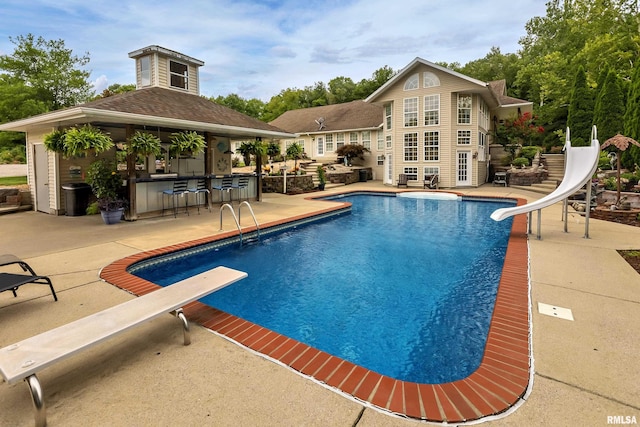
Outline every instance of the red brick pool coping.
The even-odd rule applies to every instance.
[[[465,379],[443,384],[422,384],[398,380],[379,374],[237,317],[195,301],[184,307],[184,311],[189,319],[313,378],[371,405],[402,416],[438,422],[456,423],[473,420],[501,413],[509,409],[525,395],[530,381],[530,347],[527,224],[525,215],[518,215],[514,218],[483,358],[478,369]],[[235,231],[135,254],[115,262],[102,269],[100,276],[103,280],[139,296],[155,290],[160,286],[128,273],[127,267],[143,260],[238,235]],[[341,209],[349,204],[341,204],[323,210],[261,225],[263,229]],[[522,199],[517,199],[518,206],[527,202]],[[250,233],[251,227],[242,231]]]

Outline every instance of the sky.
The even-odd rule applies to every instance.
[[[206,63],[200,69],[201,95],[213,97],[235,93],[245,99],[257,98],[266,101],[286,88],[303,88],[341,76],[350,78],[355,82],[371,78],[375,71],[385,66],[399,71],[417,57],[433,62],[465,63],[485,57],[492,47],[499,47],[502,53],[517,53],[520,48],[518,40],[526,34],[525,25],[534,16],[545,16],[545,0],[493,0],[489,2],[470,0],[160,0],[93,1],[79,0],[3,0],[0,4],[0,55],[12,54],[16,47],[9,38],[30,34],[50,40],[63,40],[76,56],[89,52],[90,62],[85,68],[91,72],[90,79],[97,94],[112,84],[135,84],[134,60],[128,57],[128,53],[150,45],[158,45],[198,59]]]

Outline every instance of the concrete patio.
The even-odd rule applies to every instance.
[[[199,326],[193,326],[191,346],[183,347],[180,324],[169,314],[40,373],[50,426],[123,425],[308,426],[414,426],[421,422],[394,417],[365,406],[281,366],[237,346]],[[527,400],[505,417],[486,421],[489,426],[602,426],[626,416],[640,419],[640,366],[637,362],[640,346],[636,331],[640,321],[640,276],[616,253],[616,249],[640,249],[640,229],[591,219],[590,239],[583,238],[584,218],[569,216],[569,233],[564,233],[559,203],[542,211],[542,241],[529,236],[534,368],[533,386]],[[45,286],[22,286],[16,299],[8,292],[0,294],[1,347],[135,297],[98,279],[99,270],[113,261],[135,253],[219,233],[219,215],[216,206],[211,213],[159,217],[106,227],[99,216],[57,217],[35,212],[24,212],[1,216],[2,242],[0,253],[13,253],[31,264],[37,273],[51,276],[60,300],[54,303]],[[261,203],[251,203],[260,223],[321,209],[329,202],[303,200],[308,195],[290,196],[267,194]],[[33,425],[32,405],[26,385],[0,385],[0,425],[12,426]],[[537,199],[540,194],[489,185],[464,192],[476,195],[497,195]],[[538,302],[571,309],[575,320],[570,321],[539,314]],[[375,181],[330,189],[324,193],[385,188]],[[234,229],[229,216],[225,215],[224,230]]]

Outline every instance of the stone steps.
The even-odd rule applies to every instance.
[[[543,156],[545,168],[548,172],[548,179],[536,184],[532,184],[531,186],[521,186],[513,185],[509,187],[513,188],[533,192],[540,194],[549,194],[555,190],[564,177],[564,154],[546,154]]]

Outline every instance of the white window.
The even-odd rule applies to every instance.
[[[469,130],[458,130],[457,133],[457,144],[460,145],[470,145],[471,143],[471,131]]]
[[[380,150],[384,150],[384,137],[383,133],[379,130],[377,132],[377,149]]]
[[[325,138],[327,139],[325,141],[326,145],[326,152],[333,152],[334,150],[333,134],[327,134]]]
[[[434,73],[430,72],[424,72],[423,75],[423,86],[424,88],[435,87],[440,86],[440,81],[439,79]]]
[[[440,98],[439,94],[435,95],[424,96],[424,125],[427,126],[439,125],[439,102]]]
[[[141,86],[147,86],[151,85],[151,60],[150,56],[145,56],[140,58],[140,66]]]
[[[410,90],[418,89],[419,87],[419,74],[417,73],[411,76],[407,79],[405,83],[404,88],[405,91]]]
[[[408,98],[404,99],[404,127],[414,127],[418,126],[418,97],[414,98]]]
[[[440,167],[426,166],[423,169],[423,174],[425,177],[429,175],[440,175],[439,168]]]
[[[169,61],[170,81],[170,86],[183,89],[188,89],[188,65],[184,64],[171,60]]]
[[[404,162],[414,162],[418,161],[418,132],[408,133],[404,134]]]
[[[489,129],[490,117],[490,113],[487,104],[481,99],[479,99],[479,126],[485,130]]]
[[[402,172],[406,175],[408,180],[417,181],[418,177],[417,178],[418,172],[418,168],[416,167],[404,167]]]
[[[345,140],[344,133],[337,133],[336,136],[336,150],[344,146],[345,142]]]
[[[356,132],[350,132],[349,137],[349,143],[352,145],[357,145],[358,143],[358,133]]]
[[[324,154],[324,147],[325,149],[324,142],[324,138],[320,136],[321,137],[317,137],[316,141],[317,145],[317,152],[318,156],[323,156]]]
[[[458,97],[458,124],[471,124],[472,102],[472,96],[468,95],[460,94]]]
[[[479,132],[478,137],[479,135],[478,144],[478,160],[480,161],[484,161],[486,160],[485,155],[485,147],[487,136],[484,132]]]
[[[386,147],[387,149],[391,149],[392,147],[392,137],[391,135],[387,135],[386,138]]]
[[[362,131],[362,145],[366,148],[370,150],[371,148],[371,132],[369,131]]]
[[[424,134],[424,161],[439,161],[439,131],[425,131]]]
[[[384,164],[384,155],[378,155],[377,158],[377,165],[379,166],[383,166]]]
[[[385,121],[387,130],[391,130],[392,128],[392,109],[391,104],[387,104],[386,106],[385,104]]]

